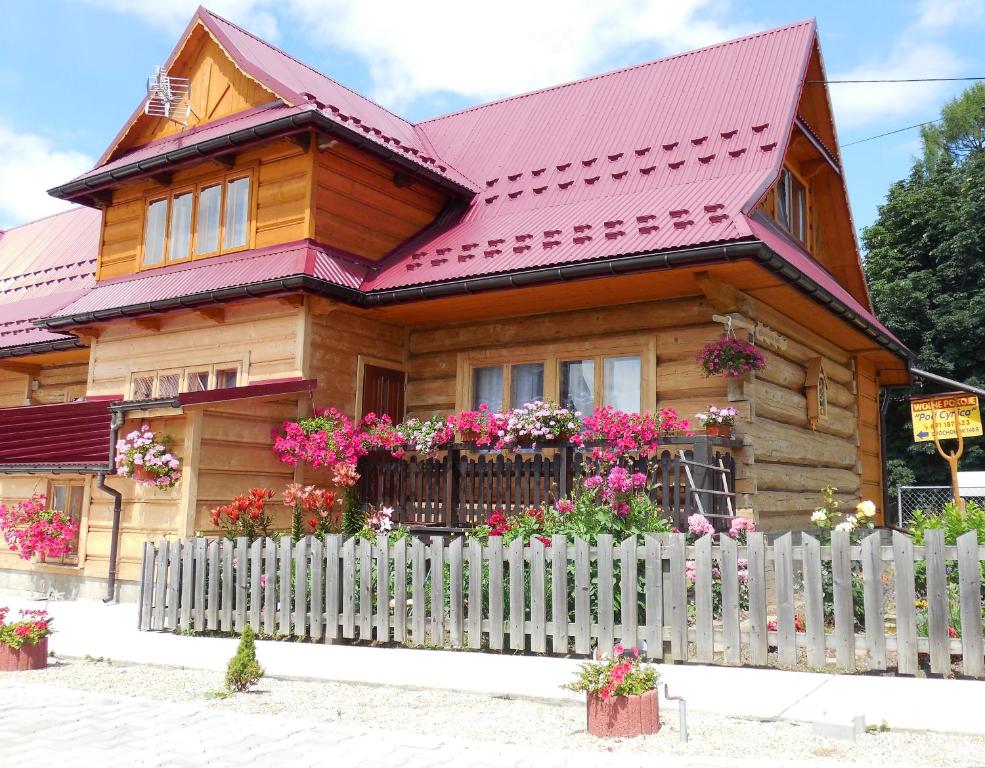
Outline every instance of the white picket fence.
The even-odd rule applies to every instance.
[[[336,536],[255,540],[166,540],[145,545],[141,581],[139,623],[140,629],[239,632],[248,624],[258,633],[333,641],[340,640],[583,655],[619,643],[644,647],[649,658],[710,663],[876,669],[896,668],[903,675],[917,672],[920,654],[928,654],[932,673],[949,673],[955,663],[966,677],[985,678],[982,621],[981,563],[985,554],[973,531],[959,538],[956,546],[945,546],[942,531],[928,531],[924,546],[897,532],[891,546],[882,546],[878,532],[853,545],[846,534],[834,533],[830,547],[805,534],[796,546],[790,533],[769,542],[757,532],[742,546],[723,534],[716,543],[710,535],[689,546],[682,534],[656,534],[614,543],[612,536],[599,536],[597,546],[557,536],[546,547],[540,540],[516,541],[504,548],[501,539],[410,539],[391,544],[382,536],[372,541]],[[918,621],[916,576],[922,562],[926,581],[926,621]],[[959,593],[949,594],[946,568],[959,570]],[[953,612],[960,614],[961,637],[948,636]],[[825,619],[824,590],[833,601],[833,621]],[[864,609],[864,629],[856,632],[856,608]],[[862,598],[857,607],[853,588],[861,584]],[[693,585],[685,573],[693,568]]]

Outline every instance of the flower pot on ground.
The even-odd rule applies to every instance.
[[[4,644],[0,644],[0,671],[22,671],[42,669],[47,666],[48,654],[48,637],[44,637],[37,643],[32,645],[26,644],[18,648],[13,648]]]
[[[613,648],[612,655],[603,657],[600,661],[583,663],[577,680],[567,686],[570,690],[586,692],[587,725],[590,734],[601,737],[631,737],[658,732],[660,727],[658,701],[656,689],[658,673],[652,665],[644,663],[635,647],[628,651],[618,645]]]
[[[639,695],[613,695],[603,699],[599,693],[587,692],[587,728],[589,733],[598,737],[631,737],[657,733],[660,728],[658,695],[656,690],[651,690]]]
[[[51,619],[45,610],[21,610],[19,621],[7,622],[8,607],[0,607],[0,671],[15,671],[39,669],[47,667],[48,649],[48,636],[51,632]]]

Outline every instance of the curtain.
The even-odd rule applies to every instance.
[[[225,206],[223,247],[227,249],[243,246],[247,243],[247,231],[249,218],[248,205],[250,182],[249,176],[228,181]]]
[[[473,369],[473,400],[472,407],[477,409],[480,404],[486,403],[493,411],[501,410],[503,406],[503,366],[492,366]]]
[[[511,366],[511,375],[510,404],[512,408],[518,408],[527,403],[538,400],[543,400],[544,392],[544,363],[530,363]]]
[[[162,264],[164,257],[164,247],[167,219],[168,199],[153,201],[148,205],[145,230],[143,264],[148,265]]]
[[[189,192],[174,197],[172,201],[168,255],[168,261],[184,260],[190,257],[190,251],[193,194]]]
[[[639,412],[641,407],[641,362],[639,356],[604,357],[603,378],[603,405],[610,405],[619,410],[630,412]]]
[[[560,368],[560,400],[563,407],[586,414],[590,413],[594,410],[595,396],[595,359],[585,359],[573,361],[562,361]]]
[[[195,252],[200,255],[218,252],[219,240],[220,207],[222,188],[219,184],[201,189],[199,197]]]

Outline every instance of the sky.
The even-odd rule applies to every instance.
[[[506,0],[481,5],[440,0],[211,0],[207,7],[276,44],[299,59],[413,121],[479,103],[658,58],[810,17],[816,17],[828,79],[873,79],[985,76],[985,0],[845,0],[765,2],[761,0]],[[0,0],[0,230],[47,215],[65,207],[44,192],[91,167],[144,95],[147,75],[167,58],[197,6],[197,0]],[[940,108],[969,83],[832,84],[830,88],[855,224],[859,229],[872,223],[891,183],[906,176],[919,149],[919,131],[911,130],[848,147],[848,143],[939,117]]]

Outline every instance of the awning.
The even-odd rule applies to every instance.
[[[0,409],[0,472],[94,472],[107,470],[111,416],[109,408],[110,399],[98,399],[64,404],[28,406]]]

